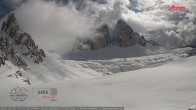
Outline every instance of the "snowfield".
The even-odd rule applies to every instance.
[[[144,68],[139,70],[124,72],[120,72],[119,74],[107,75],[108,76],[94,78],[66,80],[57,82],[45,83],[28,86],[24,85],[15,84],[14,86],[10,86],[7,82],[12,83],[10,79],[3,82],[0,82],[1,86],[0,102],[0,106],[121,106],[125,107],[125,110],[186,110],[190,107],[196,104],[196,71],[195,64],[196,60],[196,56],[191,56],[193,57],[186,58],[176,61],[171,62],[160,66],[154,67]],[[32,97],[31,94],[32,88],[57,88],[58,92],[57,99],[55,102],[39,98],[41,97]],[[10,90],[16,87],[16,85],[24,87],[29,91],[29,97],[25,101],[17,102],[12,100],[9,96]]]
[[[19,68],[11,63],[10,61],[6,61],[5,65],[2,65],[0,68],[0,87],[4,86],[6,83],[10,84],[5,86],[11,87],[17,85],[17,83],[24,83],[25,86],[28,83],[24,82],[24,79],[28,79],[32,85],[45,83],[50,82],[54,82],[64,80],[68,80],[76,78],[93,78],[101,76],[103,76],[103,75],[94,71],[90,69],[80,68],[72,67],[65,65],[59,61],[49,56],[48,55],[45,59],[44,57],[44,62],[39,64],[37,64],[33,62],[29,59],[27,57],[23,57],[27,63],[28,65],[28,69],[26,70]],[[18,77],[15,75],[17,71],[20,71],[22,75],[22,77]],[[9,83],[7,82],[12,81]]]
[[[2,27],[0,31],[0,110],[2,110],[1,107],[123,107],[127,110],[196,110],[196,48],[188,47],[167,50],[157,43],[153,41],[145,39],[145,37],[136,32],[124,21],[126,17],[119,17],[123,20],[118,20],[115,25],[113,20],[110,25],[104,24],[101,27],[97,26],[102,24],[102,19],[95,15],[96,20],[84,22],[91,24],[85,30],[75,34],[71,31],[62,30],[56,32],[52,29],[41,27],[31,32],[35,26],[31,29],[25,26],[23,26],[27,33],[22,30],[17,22],[15,14],[11,12],[6,18],[5,22],[2,21]],[[45,49],[51,50],[49,53],[38,47],[32,38],[39,38],[39,34],[49,37],[58,36],[66,41],[68,37],[72,36],[71,42],[67,42],[68,46],[55,43]],[[66,8],[61,7],[60,9],[55,5],[55,10],[48,10],[53,12],[65,10],[74,12],[75,14],[71,14],[71,19],[80,11],[72,7],[73,3]],[[111,2],[112,6],[105,9],[107,10],[116,6],[124,9],[123,13],[129,12],[123,6],[128,3],[121,2]],[[183,37],[178,45],[192,45],[192,40]],[[50,40],[39,39],[42,43],[51,44]],[[151,31],[147,29],[151,34],[165,34],[161,32]],[[60,22],[55,22],[56,27],[64,19],[58,19]],[[35,33],[33,35],[38,37],[32,37],[27,32]],[[56,2],[53,2],[45,7],[53,6]],[[75,26],[71,26],[71,30],[78,30]],[[58,13],[57,18],[65,17]],[[53,24],[45,22],[50,28]],[[72,46],[68,44],[73,44],[73,50],[68,51]],[[75,38],[78,42],[74,44],[72,42]],[[98,10],[104,15],[106,11]],[[20,24],[23,22],[28,24],[28,21],[22,20]],[[25,5],[21,5],[22,7],[19,11],[24,9]],[[181,32],[187,34],[186,29]],[[90,5],[98,5],[92,2]],[[86,27],[83,23],[79,25]],[[110,14],[120,14],[111,12]],[[47,31],[48,30],[52,31],[52,34]],[[169,32],[169,36],[174,34]],[[62,50],[67,50],[65,54]],[[32,19],[33,15],[28,17]],[[47,19],[41,19],[42,22]],[[88,3],[80,5],[88,5]],[[66,10],[72,8],[74,10]],[[15,12],[20,15],[17,10]],[[190,16],[185,16],[189,18]]]

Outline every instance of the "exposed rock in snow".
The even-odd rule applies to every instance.
[[[17,20],[13,12],[8,17],[6,21],[3,22],[1,30],[0,43],[0,64],[6,64],[4,63],[7,59],[8,60],[12,61],[12,63],[19,67],[26,69],[28,65],[27,64],[23,58],[22,56],[26,55],[28,57],[34,61],[35,63],[39,63],[43,61],[43,57],[45,57],[45,54],[43,50],[38,48],[38,47],[34,42],[34,41],[31,36],[27,33],[22,31],[17,23]]]
[[[189,109],[188,107],[188,110],[196,110],[196,105],[195,105],[193,107],[192,105]]]
[[[56,81],[81,77],[90,78],[88,77],[103,76],[100,74],[94,74],[97,72],[88,72],[90,71],[83,68],[81,68],[77,70],[73,67],[68,67],[56,60],[46,54],[43,50],[38,48],[31,36],[27,33],[22,31],[17,23],[17,19],[13,13],[11,13],[8,17],[6,21],[2,24],[2,27],[0,33],[0,73],[2,80],[21,80],[18,82],[23,83],[28,83],[29,85],[35,83],[41,82]],[[17,76],[17,78],[11,79],[10,78],[17,72],[15,71],[19,71],[22,75],[22,77]],[[5,76],[10,76],[8,77]]]
[[[154,46],[155,48],[160,46],[159,44],[155,42],[150,40],[151,41],[146,40],[143,35],[139,35],[139,33],[133,31],[133,30],[126,22],[122,20],[118,20],[115,27],[112,32],[109,32],[109,29],[107,24],[104,24],[97,28],[97,29],[93,38],[89,38],[87,39],[83,38],[78,39],[78,42],[74,44],[76,45],[73,50],[83,50],[96,49],[108,47],[108,46],[113,45],[121,47],[130,47],[136,45],[134,44],[138,44],[147,48],[149,48],[148,46],[152,47]]]
[[[92,49],[96,49],[105,47],[109,45],[110,41],[110,36],[109,29],[107,24],[102,24],[104,25],[100,26],[101,27],[97,29],[97,31],[96,35],[92,40]]]
[[[134,38],[136,42],[137,43],[143,46],[146,46],[146,42],[147,42],[143,35],[141,36],[138,34],[140,33],[134,32],[133,31],[132,35]]]
[[[114,29],[112,41],[114,42],[112,43],[120,46],[124,46],[127,47],[135,45],[135,40],[133,36],[132,37],[133,29],[127,24],[126,23],[126,22],[122,20],[118,20],[116,25]]]

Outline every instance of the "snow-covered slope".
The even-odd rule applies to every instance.
[[[83,78],[96,77],[102,75],[100,74],[96,74],[96,72],[95,71],[91,72],[93,70],[88,70],[81,68],[79,71],[78,68],[70,67],[67,66],[58,61],[53,58],[48,56],[43,50],[38,48],[38,47],[30,35],[22,30],[18,24],[15,16],[13,12],[8,16],[7,20],[2,23],[2,25],[0,33],[0,78],[1,78],[0,82],[3,80],[8,80],[9,84],[18,84],[13,80],[19,80],[19,82],[23,83],[31,84],[35,83],[53,81],[57,81],[66,79],[79,78],[77,77]],[[14,81],[9,82],[10,80],[11,79]],[[19,74],[19,76],[16,75]],[[3,84],[6,82],[2,83]]]
[[[60,62],[56,60],[51,57],[47,56],[42,63],[38,64],[34,63],[27,59],[24,60],[27,62],[28,66],[29,65],[27,70],[22,70],[24,69],[19,68],[11,63],[12,62],[7,61],[6,64],[0,67],[0,87],[6,83],[7,82],[8,84],[8,81],[10,85],[16,85],[18,84],[14,81],[22,83],[27,84],[24,80],[27,79],[29,80],[31,84],[38,84],[44,82],[54,82],[62,80],[67,80],[75,78],[90,78],[102,76],[102,74],[95,72],[95,71],[83,68],[79,68],[75,67],[67,66]],[[22,77],[20,77],[16,78],[15,75],[19,70],[22,75]],[[10,76],[12,77],[7,77]]]
[[[10,88],[6,87],[2,87],[3,90],[0,95],[0,106],[63,106],[111,106],[118,106],[125,107],[125,110],[187,110],[189,106],[195,105],[196,99],[196,84],[195,86],[196,81],[195,79],[196,75],[195,70],[196,72],[195,64],[196,60],[195,56],[169,63],[158,67],[148,68],[133,71],[125,72],[118,74],[110,75],[103,77],[96,78],[90,79],[78,79],[53,83],[37,85],[29,87],[26,87],[29,92],[34,88],[57,88],[58,92],[56,102],[52,102],[48,100],[42,99],[39,97],[28,97],[26,101],[16,103],[10,99],[9,94]]]
[[[0,41],[0,106],[78,106],[123,106],[127,110],[183,110],[195,104],[196,100],[195,96],[196,88],[195,84],[196,82],[195,66],[196,58],[196,48],[185,48],[175,49],[167,51],[159,46],[154,46],[146,44],[146,46],[139,45],[137,44],[133,46],[124,48],[125,47],[111,46],[94,50],[77,51],[64,55],[70,59],[76,59],[74,60],[68,60],[60,61],[55,59],[47,54],[36,46],[30,35],[22,31],[17,24],[15,16],[13,14],[9,16],[7,21],[3,23],[3,26],[1,30]],[[53,102],[39,97],[31,97],[33,88],[57,88],[58,92],[57,101]],[[10,91],[18,86],[18,87],[25,87],[28,91],[28,98],[25,100],[17,103],[10,98]],[[76,61],[75,60],[86,60],[87,61]],[[118,74],[112,74],[114,73],[120,73]]]
[[[118,73],[120,72],[131,71],[147,67],[157,66],[174,60],[177,60],[191,56],[196,54],[196,49],[194,48],[188,47],[186,48],[182,48],[170,50],[165,52],[161,54],[150,55],[146,56],[134,57],[116,58],[109,60],[94,60],[82,61],[66,60],[62,61],[65,65],[69,65],[75,67],[81,67],[94,70],[101,73],[106,74]],[[122,54],[121,56],[127,53],[125,53],[117,51],[116,53],[118,54]],[[130,54],[135,54],[131,52],[135,52],[133,51],[130,52]],[[136,53],[138,54],[139,52],[137,51]],[[103,52],[106,53],[108,52]],[[84,56],[79,56],[82,57]],[[110,53],[109,51],[108,53]],[[115,53],[114,55],[116,55]],[[141,53],[140,55],[142,55]],[[96,55],[95,57],[97,57]]]

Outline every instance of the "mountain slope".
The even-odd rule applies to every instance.
[[[17,66],[21,67],[24,69],[26,69],[28,65],[27,65],[25,61],[21,56],[24,57],[28,57],[26,58],[30,59],[36,63],[38,63],[42,62],[44,57],[45,57],[45,54],[43,50],[38,48],[31,36],[27,33],[22,31],[17,23],[17,20],[13,12],[8,16],[7,20],[2,23],[1,32],[0,44],[1,48],[1,59],[4,60],[9,60],[14,64]],[[1,62],[4,63],[4,62],[5,61]]]
[[[195,81],[196,73],[195,74],[196,69],[195,67],[196,57],[194,56],[181,60],[177,61],[157,67],[151,68],[147,68],[139,70],[127,72],[119,73],[121,74],[109,75],[104,77],[89,79],[79,79],[46,84],[36,85],[30,87],[26,87],[29,92],[34,88],[57,88],[58,91],[58,95],[55,102],[51,102],[48,100],[42,99],[39,97],[29,97],[25,102],[21,103],[16,103],[10,99],[9,94],[9,89],[5,90],[0,96],[0,99],[5,99],[0,101],[0,105],[7,106],[52,106],[64,106],[66,103],[66,106],[94,106],[98,107],[103,106],[116,106],[125,107],[125,110],[161,110],[186,110],[189,106],[195,105],[196,99],[196,88]]]
[[[39,49],[30,35],[22,30],[19,26],[17,22],[17,20],[13,12],[8,17],[6,21],[3,22],[0,35],[0,73],[1,79],[13,79],[13,80],[17,79],[28,84],[30,84],[40,82],[56,81],[81,77],[89,78],[90,77],[99,76],[102,74],[93,74],[97,72],[89,72],[89,70],[83,69],[78,70],[73,67],[68,67],[53,58],[48,56],[42,49]],[[16,74],[17,74],[20,73],[21,75],[17,77]]]

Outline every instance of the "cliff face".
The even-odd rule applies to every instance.
[[[38,63],[42,62],[43,61],[43,57],[45,57],[45,54],[43,50],[38,48],[31,36],[27,33],[22,31],[19,26],[17,22],[17,20],[13,12],[8,16],[7,20],[2,23],[0,38],[0,65],[5,63],[6,60],[9,60],[14,64],[19,67],[21,67],[25,69],[28,66],[23,57],[24,56],[31,59],[33,62]]]
[[[107,24],[102,25],[99,29],[98,27],[96,35],[92,40],[92,47],[93,49],[102,48],[109,45],[110,41],[110,36],[109,29]]]
[[[105,47],[109,45],[116,45],[122,47],[128,47],[132,46],[136,44],[138,44],[142,46],[146,46],[148,44],[154,46],[160,46],[159,44],[153,41],[147,41],[144,37],[143,35],[139,35],[139,33],[133,31],[133,30],[126,22],[122,20],[118,20],[112,32],[109,32],[109,29],[107,24],[105,24],[97,28],[96,32],[93,38],[85,39],[81,39],[79,40],[79,44],[80,44],[77,49],[81,50],[86,49],[96,49]]]
[[[114,29],[113,36],[113,42],[111,43],[121,46],[125,46],[127,47],[135,45],[135,40],[133,36],[132,37],[133,29],[127,24],[126,23],[126,22],[122,20],[118,20],[116,25]]]

